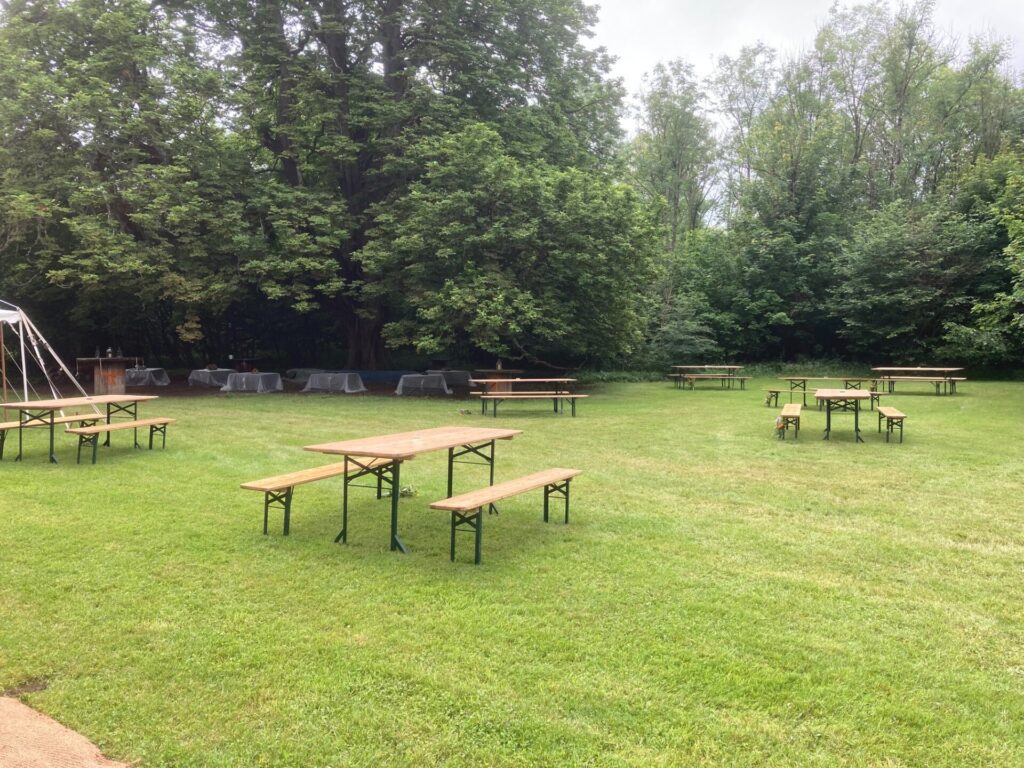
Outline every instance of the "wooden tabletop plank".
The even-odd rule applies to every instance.
[[[930,372],[941,373],[946,372],[950,373],[966,370],[962,367],[874,367],[870,370],[878,372]]]
[[[304,450],[328,454],[399,459],[408,459],[422,453],[510,438],[522,434],[522,430],[494,428],[455,426],[441,427],[305,446]]]
[[[470,380],[470,384],[484,384],[495,383],[506,384],[519,382],[524,383],[573,383],[578,380],[575,378],[499,378],[495,379],[491,378],[474,378]]]
[[[821,400],[865,400],[870,398],[872,393],[866,390],[844,389],[822,389],[815,390],[815,398]]]
[[[135,402],[157,399],[157,395],[143,395],[126,394],[122,395],[102,395],[45,400],[12,402],[0,404],[5,410],[58,410],[66,408],[95,405],[116,404]]]
[[[673,365],[670,367],[677,369],[705,369],[710,370],[714,369],[731,370],[738,370],[743,368],[745,366],[739,365]]]

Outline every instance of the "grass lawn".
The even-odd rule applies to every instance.
[[[23,700],[94,739],[109,756],[149,766],[790,766],[1024,766],[1024,384],[965,382],[955,397],[935,397],[929,385],[907,386],[886,402],[908,413],[905,443],[886,445],[870,412],[864,418],[866,444],[853,442],[852,415],[835,415],[832,441],[820,440],[825,415],[807,407],[799,440],[778,441],[759,391],[778,382],[763,378],[742,391],[679,391],[666,384],[603,385],[581,404],[578,418],[554,417],[543,403],[506,403],[497,419],[480,416],[475,402],[319,395],[168,397],[141,407],[141,416],[174,416],[166,452],[131,451],[127,433],[115,433],[96,466],[74,464],[74,441],[58,435],[59,467],[47,464],[45,432],[28,432],[25,461],[0,463],[0,690],[39,682]],[[340,478],[297,488],[290,537],[282,538],[280,513],[262,536],[262,495],[237,488],[240,482],[329,461],[301,450],[304,444],[447,424],[515,426],[525,434],[498,445],[497,480],[556,465],[586,470],[573,484],[572,523],[542,524],[540,491],[503,503],[500,516],[485,519],[482,566],[471,565],[472,537],[460,538],[459,563],[448,562],[448,514],[426,508],[445,492],[445,453],[420,456],[402,469],[417,495],[402,499],[401,535],[411,554],[388,552],[388,504],[366,489],[353,492],[348,545],[331,543],[340,526]],[[485,467],[457,466],[456,492],[486,484]]]

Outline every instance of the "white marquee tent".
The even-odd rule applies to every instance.
[[[34,384],[45,382],[46,391],[44,397],[60,398],[61,394],[55,380],[62,371],[78,394],[85,397],[86,393],[70,371],[25,313],[16,305],[0,300],[0,380],[2,384],[2,402],[25,401],[36,398],[37,392]]]

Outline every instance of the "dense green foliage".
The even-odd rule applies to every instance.
[[[688,236],[669,238],[669,281],[655,292],[659,300],[652,332],[653,351],[665,354],[666,317],[685,318],[690,347],[753,360],[836,355],[859,359],[919,361],[941,358],[994,364],[1024,361],[1019,245],[1012,244],[1015,223],[1022,217],[1019,194],[1024,153],[1024,99],[1002,68],[1006,53],[1000,46],[975,41],[962,53],[940,37],[931,19],[931,2],[920,2],[892,11],[882,2],[848,8],[834,7],[809,53],[783,63],[763,45],[724,59],[698,99],[679,64],[672,79],[660,70],[641,102],[641,131],[634,143],[638,187],[668,200],[663,224],[675,234],[677,188],[706,186],[704,166],[684,163],[678,143],[688,140],[691,153],[707,146],[707,132],[698,129],[704,115],[717,115],[727,131],[719,140],[717,232],[699,232],[704,222],[690,218]],[[676,126],[691,126],[691,138],[684,140],[660,128],[669,112]],[[652,170],[660,166],[659,184],[650,184]]]
[[[761,44],[724,58],[705,82],[681,59],[657,66],[638,99],[637,132],[626,141],[619,127],[624,93],[608,75],[607,56],[582,44],[597,12],[582,0],[316,0],[11,0],[0,5],[0,295],[48,318],[47,330],[71,353],[109,344],[185,362],[253,352],[282,361],[383,366],[387,347],[426,356],[650,367],[698,354],[773,361],[807,356],[1018,364],[1024,359],[1022,234],[1024,167],[1024,96],[1005,69],[1004,47],[977,39],[957,48],[936,30],[929,0],[891,9],[882,1],[832,9],[808,52],[785,61]]]
[[[779,381],[762,377],[743,391],[678,391],[669,384],[614,384],[594,389],[576,419],[554,417],[543,404],[507,404],[497,419],[457,413],[469,403],[401,398],[299,395],[161,398],[143,412],[177,417],[165,451],[132,451],[128,433],[115,434],[97,466],[74,465],[74,441],[58,434],[59,467],[46,464],[46,434],[32,429],[22,463],[0,462],[6,523],[0,529],[0,691],[34,680],[49,683],[26,702],[92,737],[108,754],[150,768],[522,766],[821,766],[1018,766],[1024,763],[1024,610],[1021,603],[1024,512],[1019,502],[1024,448],[1008,415],[1024,410],[1024,385],[966,382],[955,397],[934,397],[928,385],[902,387],[889,403],[908,414],[905,443],[888,446],[865,417],[865,445],[852,442],[852,415],[833,414],[833,440],[820,440],[825,414],[805,408],[800,439],[777,440],[758,391]],[[427,506],[446,492],[445,453],[420,456],[401,471],[418,495],[401,499],[401,531],[409,556],[388,551],[388,507],[368,489],[353,489],[348,545],[336,545],[341,487],[338,478],[297,488],[289,537],[282,537],[280,512],[263,537],[261,494],[238,489],[241,482],[319,463],[302,445],[451,423],[521,428],[523,435],[497,445],[497,480],[563,464],[585,470],[573,484],[571,525],[541,523],[541,491],[511,499],[484,522],[483,563],[471,565],[471,537],[459,541],[459,563],[448,561],[448,516]],[[459,492],[487,483],[487,467],[457,464],[454,479]]]
[[[413,341],[421,348],[448,348],[456,338],[424,339],[458,325],[472,349],[528,355],[554,350],[582,358],[604,349],[611,360],[631,351],[644,329],[633,287],[645,281],[650,244],[648,218],[635,198],[607,173],[618,143],[619,88],[605,77],[607,61],[579,44],[593,13],[577,0],[510,0],[482,3],[370,0],[145,3],[92,0],[18,0],[4,7],[0,32],[1,98],[0,290],[8,299],[56,313],[70,305],[82,339],[93,333],[185,357],[188,343],[210,355],[232,351],[224,329],[266,324],[262,339],[285,335],[294,318],[310,317],[315,336],[337,337],[350,366],[380,365],[386,323],[395,344]],[[533,252],[515,256],[549,265],[507,300],[525,311],[529,332],[493,338],[493,322],[463,329],[458,305],[441,325],[415,336],[392,331],[421,306],[484,300],[481,316],[504,302],[502,286],[522,270],[502,263],[517,243],[502,243],[503,222],[491,222],[489,206],[475,212],[483,239],[474,251],[464,251],[458,227],[431,233],[431,249],[414,254],[424,269],[444,273],[445,253],[462,251],[465,262],[447,283],[417,283],[389,273],[405,256],[380,252],[396,238],[392,221],[415,213],[419,189],[439,182],[431,169],[441,145],[484,127],[501,138],[501,154],[541,195],[543,220],[525,222],[541,233]],[[595,291],[617,309],[601,327],[575,320],[554,331],[538,328],[591,301]],[[608,262],[603,274],[576,276],[586,259]],[[610,281],[614,268],[635,277]],[[145,337],[156,326],[163,339]]]

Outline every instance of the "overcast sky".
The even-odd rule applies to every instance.
[[[741,47],[761,40],[782,53],[794,53],[812,47],[816,29],[827,17],[832,0],[591,0],[601,7],[592,45],[601,45],[618,58],[613,74],[622,77],[631,97],[640,90],[643,73],[650,71],[656,63],[681,58],[693,64],[699,76],[709,74],[717,57],[721,55],[735,55]],[[939,30],[959,38],[965,43],[970,36],[981,34],[1008,40],[1012,47],[1012,66],[1018,74],[1024,72],[1024,0],[937,0],[934,17]]]

